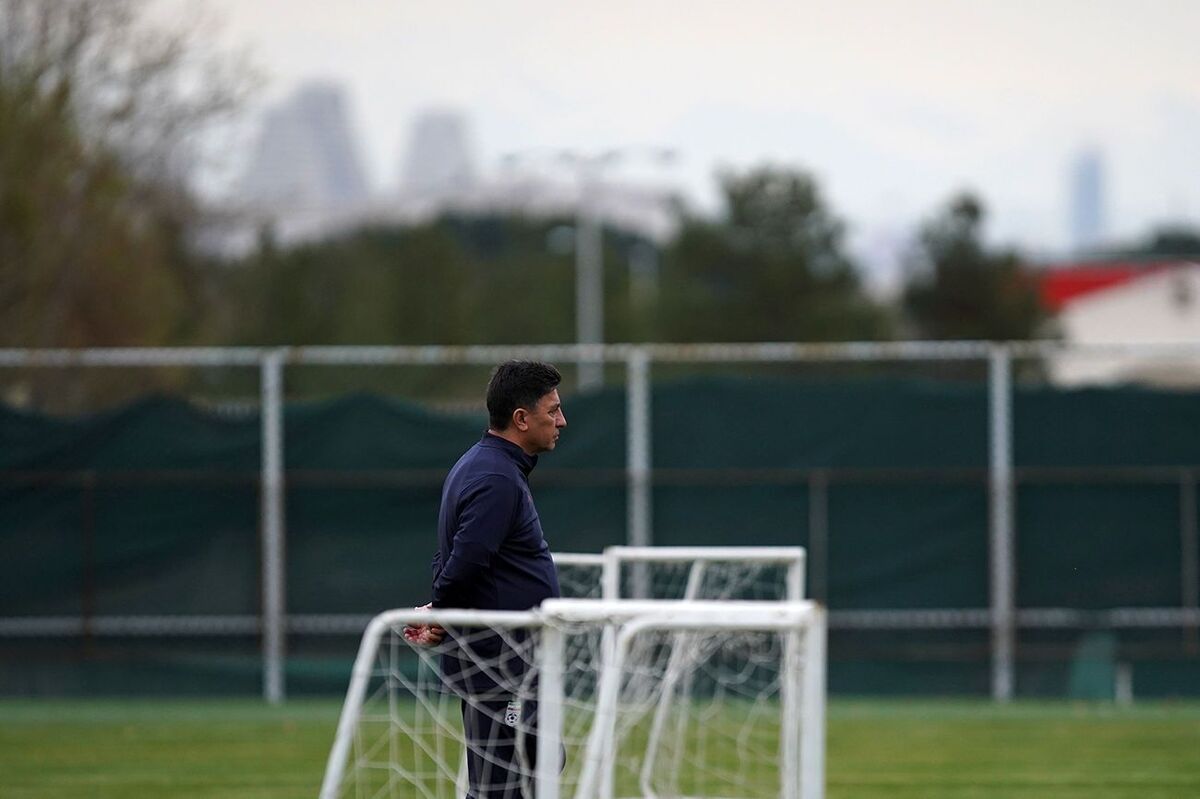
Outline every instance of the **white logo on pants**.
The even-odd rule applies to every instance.
[[[519,723],[521,715],[521,701],[513,699],[509,701],[506,707],[504,717],[504,724],[511,727],[515,727]]]

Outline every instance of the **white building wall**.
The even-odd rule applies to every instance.
[[[1064,338],[1068,343],[1167,343],[1200,342],[1200,263],[1186,263],[1173,268],[1152,272],[1125,283],[1070,300],[1057,318]],[[1061,385],[1074,386],[1131,382],[1168,386],[1191,387],[1200,386],[1200,359],[1085,356],[1056,356],[1049,364],[1052,380]]]

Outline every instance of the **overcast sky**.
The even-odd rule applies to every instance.
[[[425,108],[453,108],[468,114],[481,166],[488,168],[502,153],[539,147],[593,150],[642,145],[675,146],[682,158],[668,173],[698,206],[713,206],[715,166],[773,162],[799,166],[816,173],[833,207],[849,221],[859,249],[884,249],[960,187],[978,190],[992,211],[991,237],[1044,252],[1067,246],[1067,178],[1070,161],[1082,147],[1097,147],[1104,157],[1109,231],[1115,239],[1132,237],[1165,220],[1200,221],[1200,3],[1192,0],[831,0],[827,2],[754,2],[579,0],[427,3],[410,0],[205,0],[213,16],[224,18],[223,40],[248,48],[270,81],[257,103],[274,103],[308,79],[334,80],[346,85],[366,167],[377,189],[395,185],[410,122]],[[196,0],[161,0],[167,13],[185,17]]]

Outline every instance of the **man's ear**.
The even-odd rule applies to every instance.
[[[517,408],[513,413],[512,420],[519,431],[524,432],[528,429],[528,411],[523,408]]]

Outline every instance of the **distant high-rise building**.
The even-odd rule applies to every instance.
[[[367,187],[349,122],[344,92],[339,86],[312,82],[301,87],[285,102],[273,109],[266,115],[255,154],[248,166],[243,182],[243,189],[249,202],[277,210],[343,208],[365,202],[368,197]]]
[[[475,182],[475,169],[469,140],[468,125],[463,115],[456,112],[440,110],[424,113],[414,122],[403,165],[401,177],[401,192],[406,195],[442,195],[458,192]]]
[[[1070,223],[1071,245],[1078,252],[1093,250],[1102,243],[1105,237],[1104,190],[1104,173],[1102,155],[1095,149],[1085,149],[1077,155],[1072,165],[1070,177]]]

